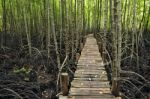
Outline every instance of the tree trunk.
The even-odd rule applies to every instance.
[[[25,30],[27,38],[28,45],[29,55],[31,58],[32,54],[32,50],[31,39],[31,35],[28,27],[29,23],[28,25],[29,22],[27,22],[27,17],[28,19],[25,8],[24,9],[24,18]]]
[[[58,45],[56,36],[55,27],[54,18],[53,11],[54,13],[52,6],[54,2],[52,1],[50,1],[51,5],[50,8],[50,12],[51,26],[51,30],[53,34],[54,42],[55,46],[55,50],[57,58],[58,69],[59,67],[60,69],[60,57],[58,49]]]
[[[3,33],[1,33],[1,49],[4,45],[4,44],[5,40],[4,42],[5,39],[3,35],[7,33],[6,29],[7,27],[7,17],[6,4],[6,0],[2,0],[2,4],[3,16],[2,25],[2,29]]]
[[[47,2],[47,48],[48,54],[48,58],[50,58],[50,42],[51,38],[50,29],[50,16],[51,18],[50,13],[53,13],[51,12],[50,12],[50,8],[51,10],[50,5],[50,0],[47,0],[46,4]]]
[[[114,0],[114,7],[113,20],[112,18],[113,22],[112,32],[113,34],[113,58],[112,71],[113,75],[112,73],[112,94],[116,95],[114,96],[119,96],[119,84],[118,79],[120,76],[120,71],[121,67],[120,69],[121,59],[121,49],[122,39],[121,35],[122,37],[121,32],[121,1],[119,0]]]
[[[108,0],[105,0],[105,7],[104,14],[105,12],[104,17],[104,29],[103,42],[103,49],[102,53],[103,61],[105,62],[106,57],[105,56],[106,42],[107,30],[108,28],[107,27],[108,13]]]

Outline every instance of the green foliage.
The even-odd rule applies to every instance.
[[[10,22],[12,19],[19,25],[18,23],[22,24],[20,22],[23,18],[23,14],[26,14],[28,16],[28,20],[32,20],[34,26],[38,23],[40,22],[40,24],[43,19],[44,21],[43,15],[44,17],[44,13],[46,10],[45,8],[46,6],[44,2],[46,2],[46,0],[42,1],[44,0],[6,0],[6,8],[8,13],[7,14],[7,19],[10,21],[7,21],[7,25],[9,29],[11,24]],[[98,14],[96,13],[100,13],[100,10],[102,10],[102,12],[104,12],[104,4],[105,0],[102,0],[102,9],[98,8],[96,8],[98,5],[98,1],[101,1],[99,0],[85,0],[85,18],[87,22],[89,20],[90,25],[94,25],[93,24],[92,20],[93,21],[95,17],[98,17],[99,20],[101,15],[101,25],[103,25],[104,21],[104,13],[103,13],[99,16],[97,16]],[[144,5],[144,0],[138,0],[137,11],[137,16],[136,14],[138,25],[141,22],[143,15],[144,12],[146,16],[147,15],[149,12],[150,2],[149,0],[145,0],[145,4]],[[123,18],[124,14],[125,14],[126,18],[126,22],[128,20],[127,17],[127,13],[131,13],[130,14],[131,17],[133,15],[131,9],[133,8],[133,0],[127,0],[127,2],[126,13],[123,12],[122,15]],[[60,0],[54,0],[55,7],[55,11],[54,11],[56,19],[57,19],[57,24],[60,24],[58,23],[60,19],[60,17],[59,19],[60,13],[59,9],[60,7]],[[2,21],[3,11],[2,6],[0,6],[0,28],[2,28]],[[125,10],[124,7],[126,0],[122,0],[122,11],[126,11]],[[2,0],[0,0],[0,4],[2,5]],[[75,4],[75,0],[73,0],[73,5]],[[128,12],[128,9],[129,7],[131,12]],[[67,0],[66,0],[68,5],[69,3],[69,1]],[[25,13],[24,11],[23,13],[23,9],[26,9]],[[90,19],[88,19],[88,18],[90,14]],[[132,18],[129,20],[132,21]],[[147,24],[150,26],[150,23]],[[130,27],[132,26],[130,23]],[[146,19],[146,17],[145,16],[145,21]],[[13,18],[10,17],[13,16]],[[8,15],[11,14],[13,15]],[[145,9],[144,7],[145,5]],[[36,26],[35,28],[37,28]],[[77,6],[78,8],[78,5]],[[9,13],[10,12],[12,13]]]
[[[30,66],[23,66],[23,67],[19,69],[20,68],[15,67],[17,68],[14,68],[13,72],[18,75],[22,76],[22,79],[28,81],[29,79],[29,73],[30,73],[32,69],[31,70]]]
[[[16,68],[14,69],[14,73],[18,74],[21,73],[27,74],[32,70],[28,69],[25,69],[27,68],[23,67],[20,69]]]
[[[2,1],[0,0],[0,32],[2,28],[2,5],[1,7]]]

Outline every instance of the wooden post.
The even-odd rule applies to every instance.
[[[103,47],[101,42],[98,42],[98,43],[99,48],[101,55],[103,51]]]
[[[83,45],[85,45],[86,40],[86,36],[84,36],[83,39]]]
[[[119,84],[117,79],[113,79],[112,83],[112,87],[111,91],[114,96],[118,97],[119,95]]]
[[[100,51],[104,64],[106,61],[106,52],[104,48],[103,49],[103,45],[102,42],[98,42],[99,50]]]
[[[80,54],[78,53],[76,53],[76,62],[79,60]]]
[[[105,50],[104,49],[102,53],[102,57],[104,64],[106,61],[106,54],[107,54]]]
[[[67,96],[68,94],[68,90],[69,80],[68,73],[62,73],[61,76],[61,84],[62,84],[61,88],[62,86],[61,90],[64,96]]]
[[[80,43],[80,48],[82,52],[83,47],[83,43]]]

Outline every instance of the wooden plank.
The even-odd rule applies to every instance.
[[[103,67],[88,67],[90,68],[80,66],[76,68],[78,69],[77,70],[81,69],[90,70],[105,70],[105,68]]]
[[[87,71],[88,72],[84,71],[82,72],[78,71],[80,72],[76,71],[75,74],[75,76],[80,76],[84,75],[82,76],[87,75],[103,75],[101,76],[106,75],[107,75],[106,71],[103,71],[103,73],[99,72],[101,73],[97,72],[93,72]]]
[[[87,52],[91,52],[96,53],[94,52],[99,52],[99,48],[98,50],[96,47],[98,47],[97,45],[95,48],[90,48],[92,46],[90,46],[87,48],[85,48],[85,45],[82,51],[82,53]]]
[[[104,72],[102,71],[106,72],[105,69],[106,68],[102,68],[100,67],[95,70],[96,69],[91,69],[94,67],[89,67],[89,68],[90,69],[86,68],[81,69],[83,68],[79,69],[78,69],[75,71],[82,72],[87,72],[85,71],[90,72],[90,71],[93,72]]]
[[[84,63],[82,62],[86,63],[90,63],[91,62],[96,63],[100,63],[104,60],[100,59],[79,59],[78,63],[81,63],[79,62]]]
[[[88,70],[104,70],[106,69],[102,66],[103,67],[98,66],[94,65],[96,66],[92,65],[93,66],[89,65],[79,65],[78,67],[77,65],[77,70],[83,69]]]
[[[86,56],[90,57],[91,56],[98,58],[98,57],[101,58],[100,54],[98,54],[100,53],[95,51],[95,53],[90,52],[86,52],[82,53],[81,51],[81,55],[82,57]]]
[[[102,77],[100,78],[74,78],[74,80],[89,81],[108,81],[108,78],[106,77]]]
[[[99,57],[100,58],[101,57],[100,54],[83,54],[80,56],[85,57],[87,56],[91,58],[94,57],[92,58],[96,57],[98,58]]]
[[[78,77],[83,76],[81,77],[85,76],[86,77],[87,76],[98,77],[102,78],[100,77],[106,76],[107,78],[107,73],[105,72],[96,73],[92,72],[79,72],[74,74],[75,77]]]
[[[81,55],[84,53],[95,52],[99,52],[99,50],[100,49],[83,49],[81,53]],[[99,53],[99,54],[100,54],[101,53]]]
[[[88,62],[78,62],[77,66],[89,67],[94,66],[100,67],[104,67],[104,64],[102,63],[93,63],[90,61],[86,61]]]
[[[111,94],[107,94],[109,93],[105,94],[93,95],[89,94],[85,95],[79,94],[81,95],[72,95],[72,99],[115,99],[115,97]]]
[[[85,54],[90,55],[88,54],[95,55],[100,55],[99,51],[98,49],[90,49],[86,48],[88,49],[83,49],[81,53],[81,55]],[[100,57],[101,57],[102,56],[100,56]]]
[[[95,65],[96,66],[100,66],[98,67],[103,66],[105,65],[102,63],[98,63],[92,64],[94,63],[88,63],[88,64],[84,62],[78,62],[77,66],[78,65],[85,66],[86,65],[91,66]]]
[[[73,79],[72,84],[82,83],[88,86],[90,84],[98,84],[105,85],[109,85],[109,81],[105,82],[93,81],[82,81],[78,80],[74,80]]]
[[[79,88],[89,88],[87,87],[94,88],[110,88],[109,82],[105,82],[93,81],[73,81],[71,84],[72,87]]]
[[[93,44],[88,44],[87,42],[84,46],[84,49],[97,49],[96,47],[98,47],[98,45],[94,43]],[[97,46],[95,47],[95,46]],[[94,46],[94,47],[93,46]],[[87,48],[86,48],[87,47]],[[94,48],[95,47],[95,48]]]
[[[99,73],[89,72],[82,72],[78,73],[80,72],[74,74],[75,77],[83,77],[87,78],[88,77],[95,78],[99,77],[97,78],[107,77],[107,75],[106,71],[103,71]]]
[[[106,81],[104,80],[109,78],[106,76],[100,76],[102,77],[91,75],[92,76],[86,75],[83,76],[75,76],[74,79],[76,78],[80,79],[84,78],[85,79],[89,79],[86,81],[99,81],[97,80],[93,80],[96,79],[100,79],[100,81]],[[83,79],[83,81],[84,81],[84,80]]]
[[[73,96],[68,98],[69,99],[116,99],[113,97],[108,97],[104,98],[106,97],[94,96]]]
[[[88,57],[84,57],[80,56],[80,60],[92,60],[94,58]],[[102,60],[102,58],[100,57],[94,57],[95,60]]]
[[[79,94],[77,95],[81,94],[81,93],[86,95],[90,93],[91,95],[96,94],[98,95],[101,94],[107,93],[111,93],[110,88],[71,88],[70,93],[71,94]],[[92,94],[92,93],[93,93],[94,94]]]
[[[70,92],[70,95],[74,95],[72,96],[77,95],[100,95],[104,94],[103,91],[93,90],[83,90],[85,91],[81,90],[77,90],[74,92]],[[108,93],[110,93],[109,91]]]
[[[107,74],[105,70],[94,70],[90,69],[86,70],[86,71],[82,69],[83,70],[76,70],[75,73],[78,74],[84,74],[82,75],[87,74],[99,74],[97,75],[102,74]]]
[[[79,75],[81,74],[75,74],[74,77],[77,78],[101,78],[99,79],[107,78],[107,75],[103,75],[91,74]]]

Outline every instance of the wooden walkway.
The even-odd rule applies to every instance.
[[[78,61],[77,68],[76,73],[75,71],[74,79],[71,84],[71,88],[69,92],[69,99],[117,99],[111,94],[109,82],[107,76],[107,72],[106,74],[105,68],[103,63],[102,58],[100,54],[96,40],[93,36],[92,34],[91,34],[87,36],[86,42],[83,49],[81,53],[81,55]]]

